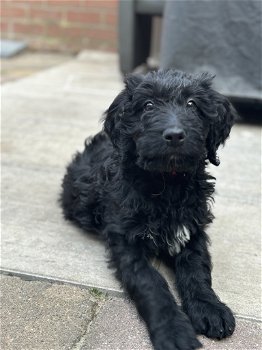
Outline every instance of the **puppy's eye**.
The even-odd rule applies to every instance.
[[[189,107],[196,107],[196,104],[194,100],[190,100],[188,101],[186,106]]]
[[[144,109],[145,111],[149,111],[153,110],[154,106],[154,103],[151,101],[147,101],[144,105]]]

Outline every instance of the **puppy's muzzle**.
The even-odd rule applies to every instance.
[[[176,147],[181,146],[184,142],[186,137],[185,133],[181,128],[175,127],[174,128],[170,128],[166,129],[163,133],[163,137],[165,141],[168,145],[172,147]]]

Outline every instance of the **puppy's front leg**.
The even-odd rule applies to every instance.
[[[108,232],[107,234],[111,256],[111,261],[116,270],[118,279],[119,279],[131,298],[134,302],[140,315],[146,323],[151,340],[156,350],[181,350],[196,349],[202,346],[197,339],[194,331],[187,317],[178,307],[170,292],[167,284],[163,277],[152,267],[147,258],[144,250],[138,242],[131,244],[127,242],[123,235],[112,232]]]
[[[194,236],[188,244],[175,259],[175,268],[177,287],[182,300],[183,309],[190,318],[197,333],[205,334],[208,337],[221,339],[232,334],[235,327],[235,319],[230,309],[223,303],[217,297],[211,286],[211,261],[207,246],[207,238],[205,232],[199,232],[199,234]]]

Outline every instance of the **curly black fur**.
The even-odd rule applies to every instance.
[[[235,110],[226,98],[213,90],[211,86],[212,77],[208,74],[192,75],[170,70],[149,73],[145,76],[131,75],[126,78],[125,88],[115,99],[106,113],[103,130],[86,144],[83,153],[78,153],[69,166],[63,182],[62,204],[65,217],[73,221],[87,231],[99,232],[105,240],[110,253],[111,265],[115,268],[117,277],[136,305],[137,309],[147,326],[155,350],[184,350],[200,348],[201,344],[197,339],[195,333],[201,333],[213,338],[222,338],[232,334],[235,327],[235,320],[229,308],[219,300],[211,286],[211,262],[208,250],[208,239],[204,229],[214,220],[210,209],[214,187],[214,178],[205,171],[208,161],[218,166],[217,148],[227,139],[236,116]],[[166,280],[150,265],[150,260],[154,255],[162,259],[174,270],[176,277],[176,286],[181,298],[183,311],[179,308],[170,292]]]

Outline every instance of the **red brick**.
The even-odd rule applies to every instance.
[[[8,6],[17,7],[23,7],[25,8],[29,6],[29,5],[31,6],[35,4],[39,5],[40,3],[40,1],[38,0],[1,0],[1,1],[3,4],[3,6]]]
[[[1,24],[1,30],[2,34],[9,31],[9,26],[8,22],[4,22],[3,19],[0,24]]]
[[[26,16],[26,12],[24,8],[20,7],[10,6],[2,6],[1,11],[1,17],[7,17],[5,18],[12,17],[10,18],[24,17]]]
[[[80,6],[88,8],[108,8],[117,9],[118,4],[118,0],[80,0],[75,0],[75,3],[78,3]],[[128,0],[119,0],[120,1],[130,1]]]
[[[88,44],[88,48],[89,47],[92,49],[96,49],[105,51],[114,52],[116,51],[116,43],[115,41],[107,40],[99,40],[101,41],[94,40],[90,40]]]
[[[1,1],[4,5],[5,3],[12,4],[20,4],[26,2],[26,0],[1,0]]]
[[[103,50],[115,51],[117,42],[117,12],[118,0],[16,0],[2,0],[3,7],[7,8],[4,13],[6,20],[2,21],[2,32],[7,33],[6,36],[17,38],[23,38],[28,41],[29,46],[41,49],[49,49],[76,52],[84,48],[95,48]]]
[[[88,37],[98,39],[108,40],[115,39],[117,38],[117,34],[115,30],[109,30],[105,29],[93,30],[89,29],[88,32]]]
[[[53,36],[55,37],[66,36],[66,30],[63,28],[57,23],[53,23],[46,26],[46,33],[45,31],[46,36],[52,37]]]
[[[66,33],[68,38],[81,38],[81,37],[85,38],[89,38],[89,29],[85,27],[68,27]]]
[[[62,12],[60,11],[54,11],[53,9],[47,10],[43,9],[39,9],[31,8],[29,11],[29,17],[33,19],[50,20],[58,20],[58,21],[62,19]]]
[[[65,8],[77,6],[78,1],[76,0],[43,0],[41,1],[42,5],[42,8],[50,8],[54,7]]]
[[[55,24],[50,25],[46,27],[46,36],[51,37],[60,38],[64,40],[65,39],[73,40],[71,39],[80,36],[85,36],[86,34],[87,29],[84,27],[64,27],[54,23]]]
[[[92,29],[85,27],[72,26],[68,27],[65,28],[58,25],[53,25],[47,27],[46,35],[49,36],[71,38],[77,38],[79,37],[102,40],[109,40],[116,39],[117,34],[115,31],[102,29]]]
[[[118,17],[116,13],[107,13],[104,15],[104,19],[103,19],[106,24],[115,25],[117,26],[118,22]]]
[[[118,0],[42,0],[41,2],[44,3],[52,4],[56,4],[56,5],[60,3],[66,4],[66,2],[69,6],[73,5],[75,6],[79,5],[91,7],[116,7],[118,3]],[[22,2],[27,1],[25,0],[19,0]],[[34,0],[39,2],[41,1],[38,0]],[[31,0],[26,0],[29,1]]]
[[[71,11],[67,13],[67,18],[68,22],[85,23],[99,23],[101,18],[100,13],[92,12],[85,12],[87,13],[81,12],[77,12]]]
[[[39,35],[44,34],[45,29],[44,26],[38,24],[24,23],[15,22],[14,24],[13,22],[13,30],[15,33],[19,33],[30,34]]]

